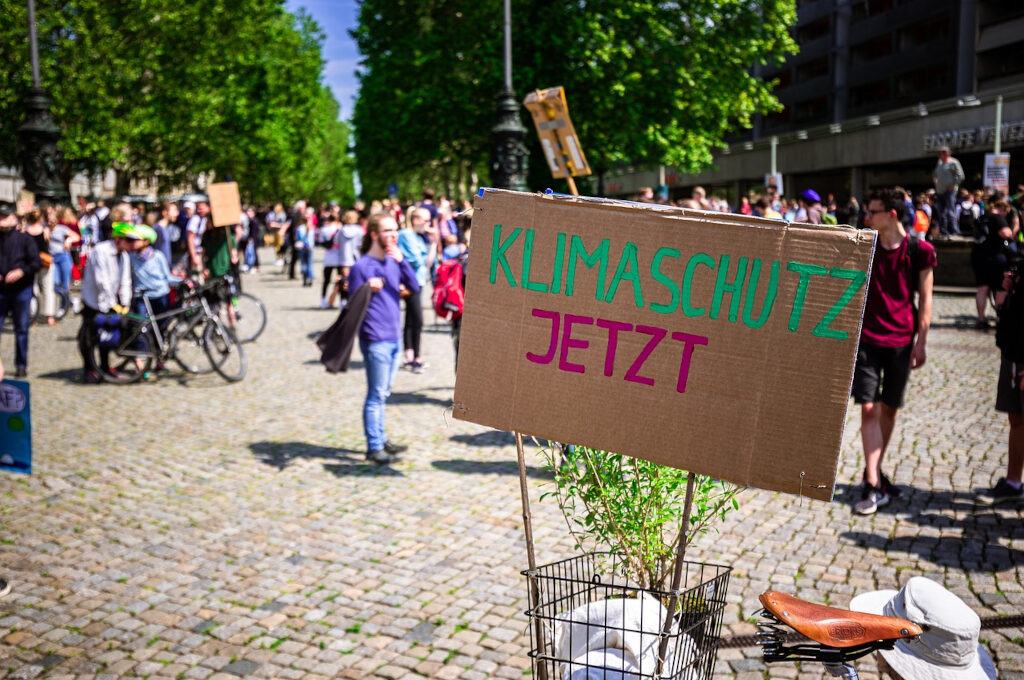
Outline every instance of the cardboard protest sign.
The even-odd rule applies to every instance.
[[[579,142],[569,115],[564,89],[560,86],[533,92],[526,97],[523,104],[531,113],[549,169],[554,178],[560,178],[590,175],[591,171]]]
[[[29,393],[29,385],[28,381],[3,380],[0,384],[0,469],[27,474],[31,474],[32,454],[32,446]]]
[[[223,183],[211,183],[208,187],[208,193],[210,201],[210,207],[214,226],[218,227],[238,224],[240,220],[241,206],[239,190],[236,182],[225,182]]]
[[[453,413],[461,419],[559,441],[592,446],[746,485],[827,499],[832,495],[876,233],[841,227],[788,224],[778,221],[592,199],[488,190],[476,201]]]

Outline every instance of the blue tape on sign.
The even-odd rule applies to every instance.
[[[485,188],[479,188],[478,192],[478,196],[481,197],[483,197],[485,192]]]

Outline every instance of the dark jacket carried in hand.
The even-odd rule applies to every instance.
[[[351,293],[347,304],[335,322],[317,339],[316,343],[322,352],[321,361],[329,373],[345,372],[348,368],[352,351],[367,311],[372,294],[369,284],[364,284]]]
[[[9,294],[16,293],[33,284],[35,275],[41,267],[38,248],[32,236],[15,229],[9,230],[0,230],[0,293]],[[2,283],[7,274],[16,269],[21,269],[24,274],[17,282],[10,284]]]

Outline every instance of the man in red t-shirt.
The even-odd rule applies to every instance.
[[[865,224],[879,233],[873,262],[853,383],[854,401],[861,405],[861,435],[865,456],[864,483],[861,498],[854,506],[855,513],[869,515],[888,503],[899,491],[881,471],[881,463],[895,424],[897,412],[901,406],[910,370],[920,368],[926,361],[926,341],[932,306],[933,271],[936,261],[934,248],[924,240],[912,241],[901,224],[907,210],[902,194],[889,189],[872,192],[867,207]]]

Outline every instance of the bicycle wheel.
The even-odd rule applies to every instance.
[[[112,348],[104,348],[95,340],[91,342],[90,357],[93,366],[104,381],[117,384],[127,384],[136,382],[152,369],[153,357],[153,338],[145,327],[138,327],[123,332],[123,338],[117,346]],[[102,368],[105,362],[108,368]]]
[[[244,377],[247,367],[245,354],[241,344],[232,331],[215,320],[208,320],[203,330],[203,346],[211,364],[218,373],[229,382],[239,381]]]
[[[207,358],[204,348],[204,341],[202,335],[203,325],[199,320],[183,319],[173,328],[170,338],[171,353],[176,363],[186,372],[196,374],[210,373],[214,370]]]
[[[265,307],[259,299],[248,293],[239,293],[235,299],[235,322],[234,326],[239,342],[244,343],[253,341],[262,333],[266,326],[267,316]],[[223,324],[229,325],[229,318],[227,312],[227,305],[221,305],[220,317]]]

